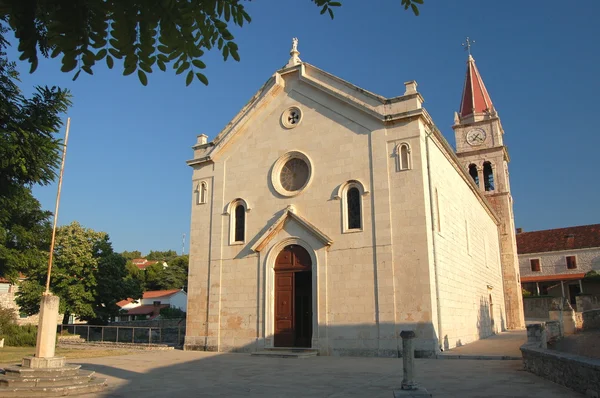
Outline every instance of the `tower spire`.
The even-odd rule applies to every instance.
[[[467,63],[467,68],[464,86],[461,101],[459,115],[461,119],[471,116],[484,115],[493,111],[493,104],[479,72],[475,64],[475,61],[471,54],[470,49],[473,42],[468,37],[466,43],[463,43],[469,53]]]

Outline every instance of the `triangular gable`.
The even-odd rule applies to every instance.
[[[294,207],[290,205],[286,209],[282,215],[276,220],[273,223],[268,229],[257,241],[251,248],[251,251],[258,252],[265,248],[267,244],[271,241],[284,226],[289,219],[293,219],[310,233],[318,240],[325,245],[329,246],[333,243],[332,239],[307,220],[296,213]]]
[[[310,64],[304,62],[298,65],[282,69],[271,76],[252,98],[215,138],[209,148],[206,144],[194,146],[194,149],[205,146],[208,152],[200,158],[188,160],[187,164],[191,166],[213,160],[226,147],[228,142],[235,136],[252,117],[253,113],[273,100],[285,88],[285,75],[297,73],[299,80],[369,115],[383,124],[397,120],[420,115],[431,121],[431,119],[426,110],[421,106],[423,98],[415,89],[417,83],[411,82],[405,83],[407,89],[404,95],[391,98],[387,98],[370,92],[326,72]]]

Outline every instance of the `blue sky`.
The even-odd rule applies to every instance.
[[[58,60],[44,60],[33,75],[28,74],[28,64],[19,63],[23,90],[30,93],[34,85],[57,85],[72,90],[74,103],[68,114],[72,119],[59,220],[60,225],[76,220],[88,227],[110,233],[115,250],[182,250],[182,234],[189,233],[191,201],[191,170],[184,162],[191,157],[197,134],[205,133],[212,139],[276,70],[288,61],[291,38],[297,36],[302,59],[363,88],[390,98],[404,93],[403,82],[416,79],[427,109],[450,143],[454,146],[453,115],[459,107],[467,56],[460,45],[468,35],[477,42],[471,50],[502,122],[511,159],[509,167],[514,200],[516,225],[527,231],[600,222],[597,164],[600,133],[597,123],[600,53],[599,1],[589,0],[570,2],[545,0],[523,2],[467,0],[447,1],[426,0],[418,18],[402,10],[399,0],[344,0],[333,22],[308,0],[264,0],[245,3],[253,23],[232,31],[240,48],[241,62],[223,62],[217,51],[205,54],[209,87],[197,82],[186,88],[183,76],[157,71],[149,76],[149,86],[143,87],[134,75],[124,77],[118,69],[108,70],[101,62],[90,76],[83,74],[73,83],[70,74],[61,73]],[[33,189],[45,209],[53,209],[57,185]]]

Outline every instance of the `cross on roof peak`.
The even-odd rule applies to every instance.
[[[471,47],[474,43],[475,45],[475,40],[471,40],[467,35],[466,40],[462,45],[468,53],[469,56],[471,56]]]

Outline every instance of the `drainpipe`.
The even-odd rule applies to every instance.
[[[443,351],[443,336],[442,329],[441,306],[439,288],[439,276],[437,263],[436,242],[436,234],[435,227],[436,221],[434,221],[434,204],[432,184],[430,165],[429,140],[432,131],[430,132],[426,132],[425,142],[427,171],[431,218],[432,222],[432,237],[433,259],[435,283],[437,315],[438,337],[438,342],[440,351]]]

